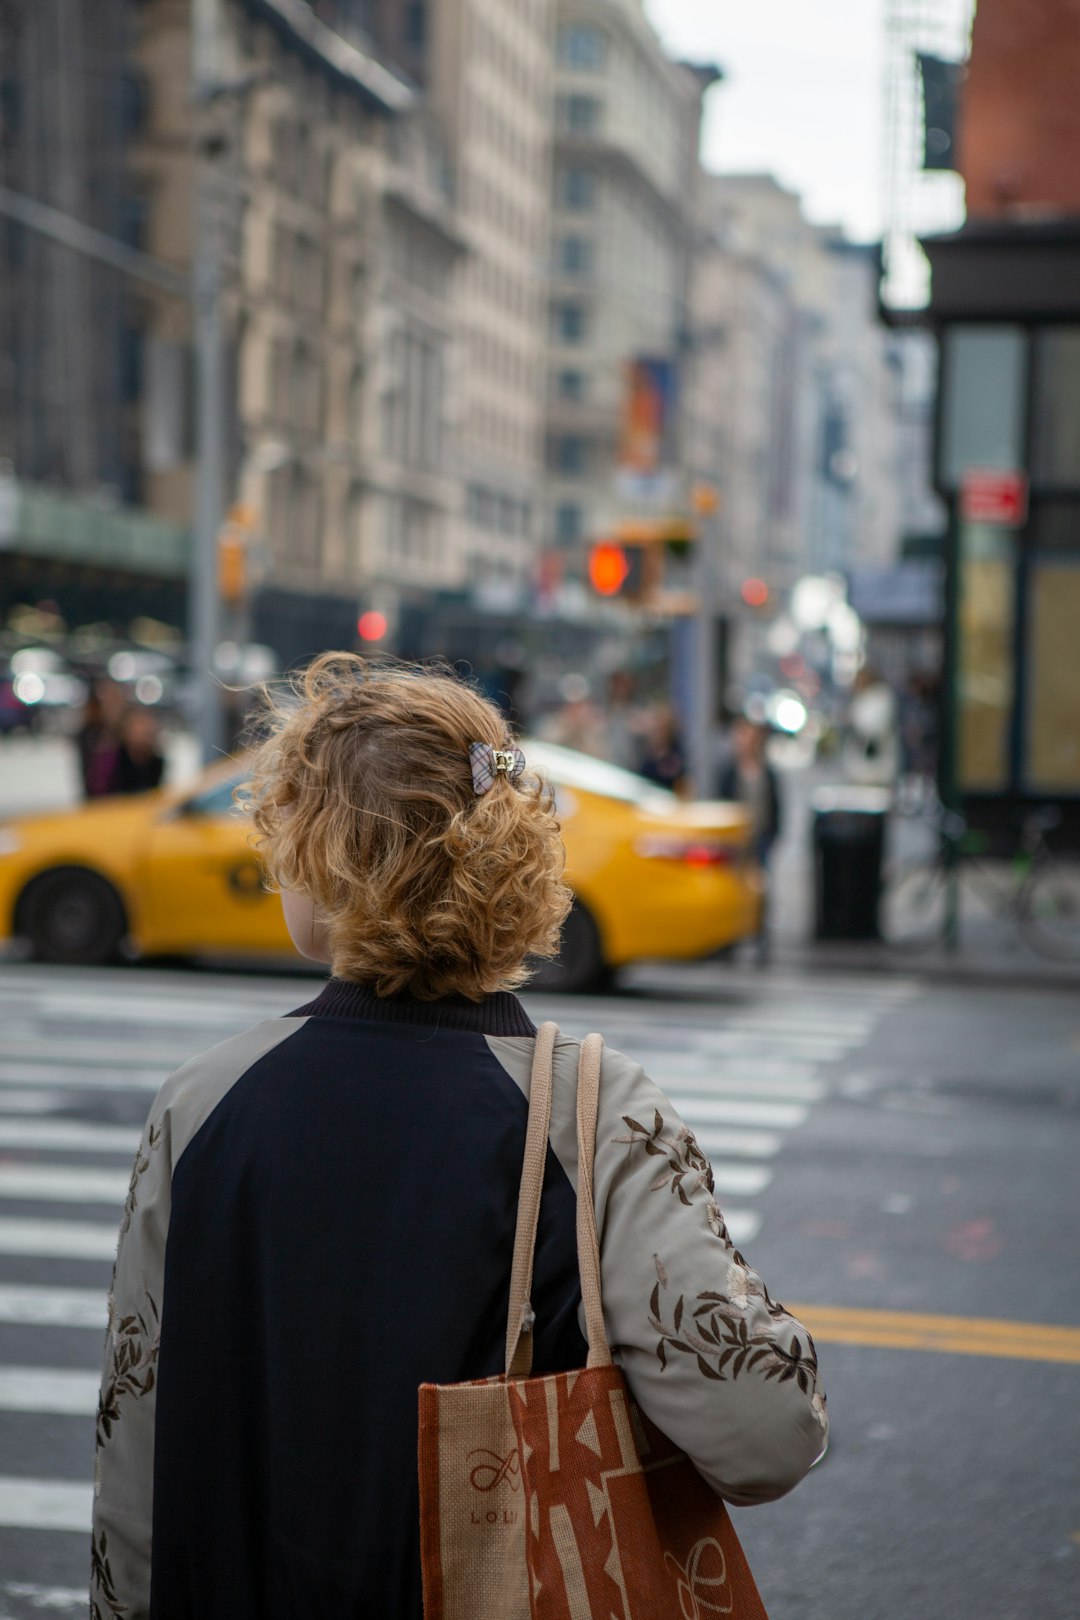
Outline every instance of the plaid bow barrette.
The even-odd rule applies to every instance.
[[[520,776],[525,770],[525,758],[521,749],[516,747],[498,749],[486,743],[475,742],[469,745],[469,755],[475,792],[480,795],[490,790],[498,775],[502,774],[511,780]]]

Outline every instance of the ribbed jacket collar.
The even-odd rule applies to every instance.
[[[431,1001],[422,1001],[407,995],[381,997],[369,986],[333,977],[314,1000],[297,1010],[292,1016],[350,1017],[390,1022],[407,1022],[458,1030],[471,1030],[495,1036],[535,1036],[536,1029],[516,995],[509,992],[495,992],[480,1002],[473,1002],[462,996],[450,996]]]

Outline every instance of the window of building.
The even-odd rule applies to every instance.
[[[555,392],[560,399],[580,401],[584,399],[586,391],[586,376],[581,370],[567,368],[557,371],[555,379]]]
[[[406,47],[419,51],[423,49],[427,31],[426,0],[410,0],[405,12],[404,35]]]
[[[1027,705],[1027,781],[1036,792],[1077,794],[1080,790],[1080,745],[1076,725],[1075,643],[1080,615],[1080,551],[1072,555],[1038,559],[1030,572],[1027,641],[1030,653]]]
[[[1013,644],[1015,609],[1015,537],[1008,531],[975,524],[964,524],[960,535],[957,676],[958,716],[957,780],[959,785],[968,792],[1001,790],[1009,780],[1009,731],[1014,697]]]
[[[312,351],[305,344],[298,344],[294,350],[293,361],[291,415],[293,424],[306,433],[314,436],[320,433],[322,424],[322,382],[321,369]]]
[[[564,208],[571,211],[590,211],[595,207],[596,193],[596,181],[595,174],[588,166],[577,164],[569,164],[562,167],[559,176],[559,200]]]
[[[560,65],[596,71],[604,66],[606,58],[606,38],[602,31],[593,25],[565,25],[559,29],[557,39],[557,55]]]
[[[566,235],[559,239],[557,253],[558,268],[563,274],[585,277],[591,275],[593,266],[593,243],[589,238],[578,235]]]
[[[553,436],[551,443],[551,458],[553,470],[566,477],[577,477],[585,474],[587,462],[587,442],[583,436],[576,434],[562,434]]]
[[[581,540],[584,528],[582,507],[575,503],[560,503],[555,510],[555,537],[560,544],[575,544]]]
[[[971,325],[954,327],[947,332],[944,347],[941,472],[946,488],[959,488],[968,469],[984,468],[1015,469],[1023,465],[1023,425],[1027,368],[1026,337],[1020,327]]]
[[[499,527],[502,533],[509,536],[513,536],[519,532],[520,520],[520,502],[511,496],[503,494],[499,498]]]
[[[599,129],[602,103],[596,96],[580,94],[558,96],[556,111],[558,127],[563,130],[580,134],[591,134]]]
[[[1038,332],[1035,342],[1035,405],[1033,431],[1033,481],[1035,488],[1080,489],[1080,327],[1050,327]]]
[[[558,302],[553,305],[552,315],[554,336],[558,341],[568,344],[581,344],[585,339],[587,327],[586,311],[580,303]]]
[[[348,436],[351,445],[357,450],[361,447],[362,440],[364,409],[364,371],[360,365],[354,367],[350,378],[348,400]]]
[[[291,298],[293,290],[293,267],[292,234],[284,224],[279,222],[274,225],[272,243],[272,260],[271,279],[274,290],[280,297],[287,300]]]
[[[297,234],[294,244],[294,294],[298,302],[305,308],[313,312],[319,312],[323,310],[325,293],[323,256],[316,242],[305,234]]]

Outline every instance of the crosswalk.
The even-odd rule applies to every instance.
[[[179,975],[86,974],[14,965],[0,969],[0,1620],[23,1620],[42,1612],[71,1617],[85,1611],[86,1534],[91,1508],[92,1441],[108,1281],[130,1166],[150,1099],[165,1076],[187,1057],[263,1018],[283,1014],[311,995],[303,981],[209,977],[194,982]],[[718,1197],[735,1244],[751,1244],[765,1217],[762,1205],[784,1143],[829,1096],[831,1069],[871,1039],[880,1021],[917,991],[913,981],[810,980],[772,975],[749,978],[718,1006],[614,998],[604,1001],[525,997],[533,1018],[553,1017],[573,1036],[599,1026],[609,1043],[633,1055],[668,1095],[712,1160]],[[56,1585],[57,1568],[69,1571],[70,1585]]]

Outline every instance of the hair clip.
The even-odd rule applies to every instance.
[[[512,781],[525,771],[525,758],[521,749],[516,747],[497,749],[487,743],[475,742],[469,745],[469,755],[475,792],[479,795],[487,792],[493,786],[497,776],[503,774]]]

